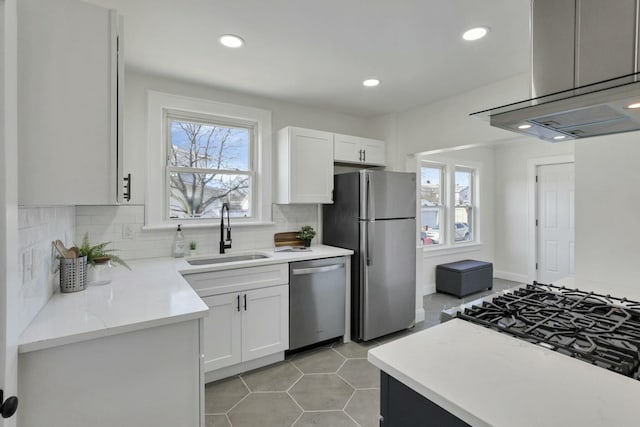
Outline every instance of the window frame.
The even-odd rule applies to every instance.
[[[251,184],[250,191],[251,215],[246,217],[231,217],[235,219],[246,219],[255,220],[256,216],[255,202],[256,184],[255,143],[256,123],[240,120],[230,120],[222,117],[169,109],[164,109],[165,133],[165,150],[166,154],[165,173],[165,185],[163,221],[177,224],[181,222],[189,223],[193,221],[219,221],[219,217],[205,218],[171,218],[170,213],[171,183],[170,179],[171,173],[193,173],[208,174],[213,173],[227,175],[242,175],[249,176]],[[193,168],[178,166],[171,166],[170,162],[171,138],[171,120],[218,126],[225,126],[249,130],[250,135],[249,148],[248,171],[244,171],[221,169]]]
[[[452,186],[453,192],[452,207],[453,235],[452,245],[461,245],[470,244],[476,242],[476,214],[477,210],[476,205],[476,194],[477,192],[476,179],[478,168],[476,167],[472,167],[459,164],[455,164],[452,173]],[[455,192],[456,186],[455,175],[457,171],[470,173],[470,181],[469,186],[471,194],[469,208],[470,206],[471,214],[470,220],[471,224],[470,235],[470,240],[465,240],[457,241],[455,237],[456,231],[455,209],[464,205],[457,205],[455,201]]]
[[[251,188],[252,217],[236,217],[232,219],[234,226],[263,225],[272,225],[271,214],[272,190],[272,161],[271,111],[249,107],[153,91],[149,90],[147,94],[147,145],[146,150],[147,158],[145,198],[145,230],[175,228],[178,223],[193,227],[219,227],[219,218],[169,218],[169,178],[168,167],[169,145],[169,123],[168,116],[194,121],[216,119],[218,124],[227,124],[232,126],[253,128],[253,142],[250,149],[250,163],[254,166]],[[229,171],[237,175],[239,171]]]
[[[435,244],[425,245],[423,244],[424,247],[438,247],[445,246],[448,242],[446,230],[448,222],[447,206],[449,197],[446,189],[448,188],[447,181],[447,166],[445,163],[427,160],[421,160],[419,164],[420,174],[420,179],[418,180],[420,183],[420,200],[422,200],[421,193],[422,189],[421,174],[423,168],[440,169],[440,201],[436,208],[438,212],[439,232],[439,243]],[[422,206],[421,202],[419,207],[420,213],[420,232],[422,232]]]
[[[466,251],[481,245],[480,224],[480,179],[482,168],[481,163],[463,161],[434,154],[425,154],[417,156],[418,192],[418,198],[421,193],[421,166],[442,165],[444,169],[443,191],[445,195],[444,208],[444,217],[440,227],[440,237],[441,243],[436,245],[424,245],[419,237],[422,227],[421,220],[417,220],[418,239],[425,253],[432,251],[445,253],[450,252]],[[455,174],[456,170],[472,171],[471,195],[472,199],[472,239],[467,241],[455,241]],[[421,211],[419,206],[417,213],[419,216]]]

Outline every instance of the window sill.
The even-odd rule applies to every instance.
[[[470,252],[474,252],[482,249],[483,245],[482,242],[474,242],[472,243],[463,243],[455,245],[446,245],[442,246],[436,245],[431,245],[423,246],[423,256],[429,256],[429,254],[435,256],[440,256],[444,255]]]
[[[212,222],[190,223],[186,221],[181,224],[182,229],[187,229],[185,230],[193,229],[220,228],[220,220]],[[234,222],[232,217],[231,222],[231,228],[255,227],[266,226],[272,226],[276,224],[275,222]],[[177,223],[163,223],[165,224],[149,225],[145,225],[141,228],[144,231],[176,230]],[[226,218],[225,223],[226,225]]]

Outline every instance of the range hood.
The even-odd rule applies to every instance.
[[[531,99],[470,114],[488,120],[490,125],[552,142],[564,141],[640,130],[640,74],[638,70],[638,16],[640,9],[640,0],[617,0],[613,1],[591,0],[532,0],[532,93],[540,95]]]

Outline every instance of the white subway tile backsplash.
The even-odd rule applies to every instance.
[[[55,272],[57,261],[52,244],[52,240],[61,239],[67,247],[72,246],[75,238],[75,231],[76,211],[75,207],[20,207],[18,211],[19,243],[19,280],[21,284],[20,289],[20,330],[24,329],[47,302],[58,285],[58,278]],[[33,267],[30,281],[23,277],[22,256],[26,251],[31,251]]]
[[[111,241],[110,248],[118,249],[122,258],[129,259],[171,256],[175,230],[142,230],[144,223],[144,206],[136,205],[126,206],[76,206],[76,240],[81,240],[84,233],[88,231],[91,242]],[[293,231],[300,229],[302,225],[310,225],[317,228],[317,205],[273,205],[273,221],[276,225],[249,227],[233,227],[233,218],[232,223],[233,250],[251,250],[273,246],[273,235],[278,232]],[[186,242],[197,241],[198,253],[214,253],[218,251],[219,231],[218,227],[203,229],[194,229],[185,224],[183,231]],[[131,238],[125,238],[127,228]]]

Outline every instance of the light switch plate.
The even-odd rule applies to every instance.
[[[33,248],[26,248],[22,253],[21,259],[22,261],[22,279],[23,277],[22,283],[26,283],[32,280],[33,276]]]

